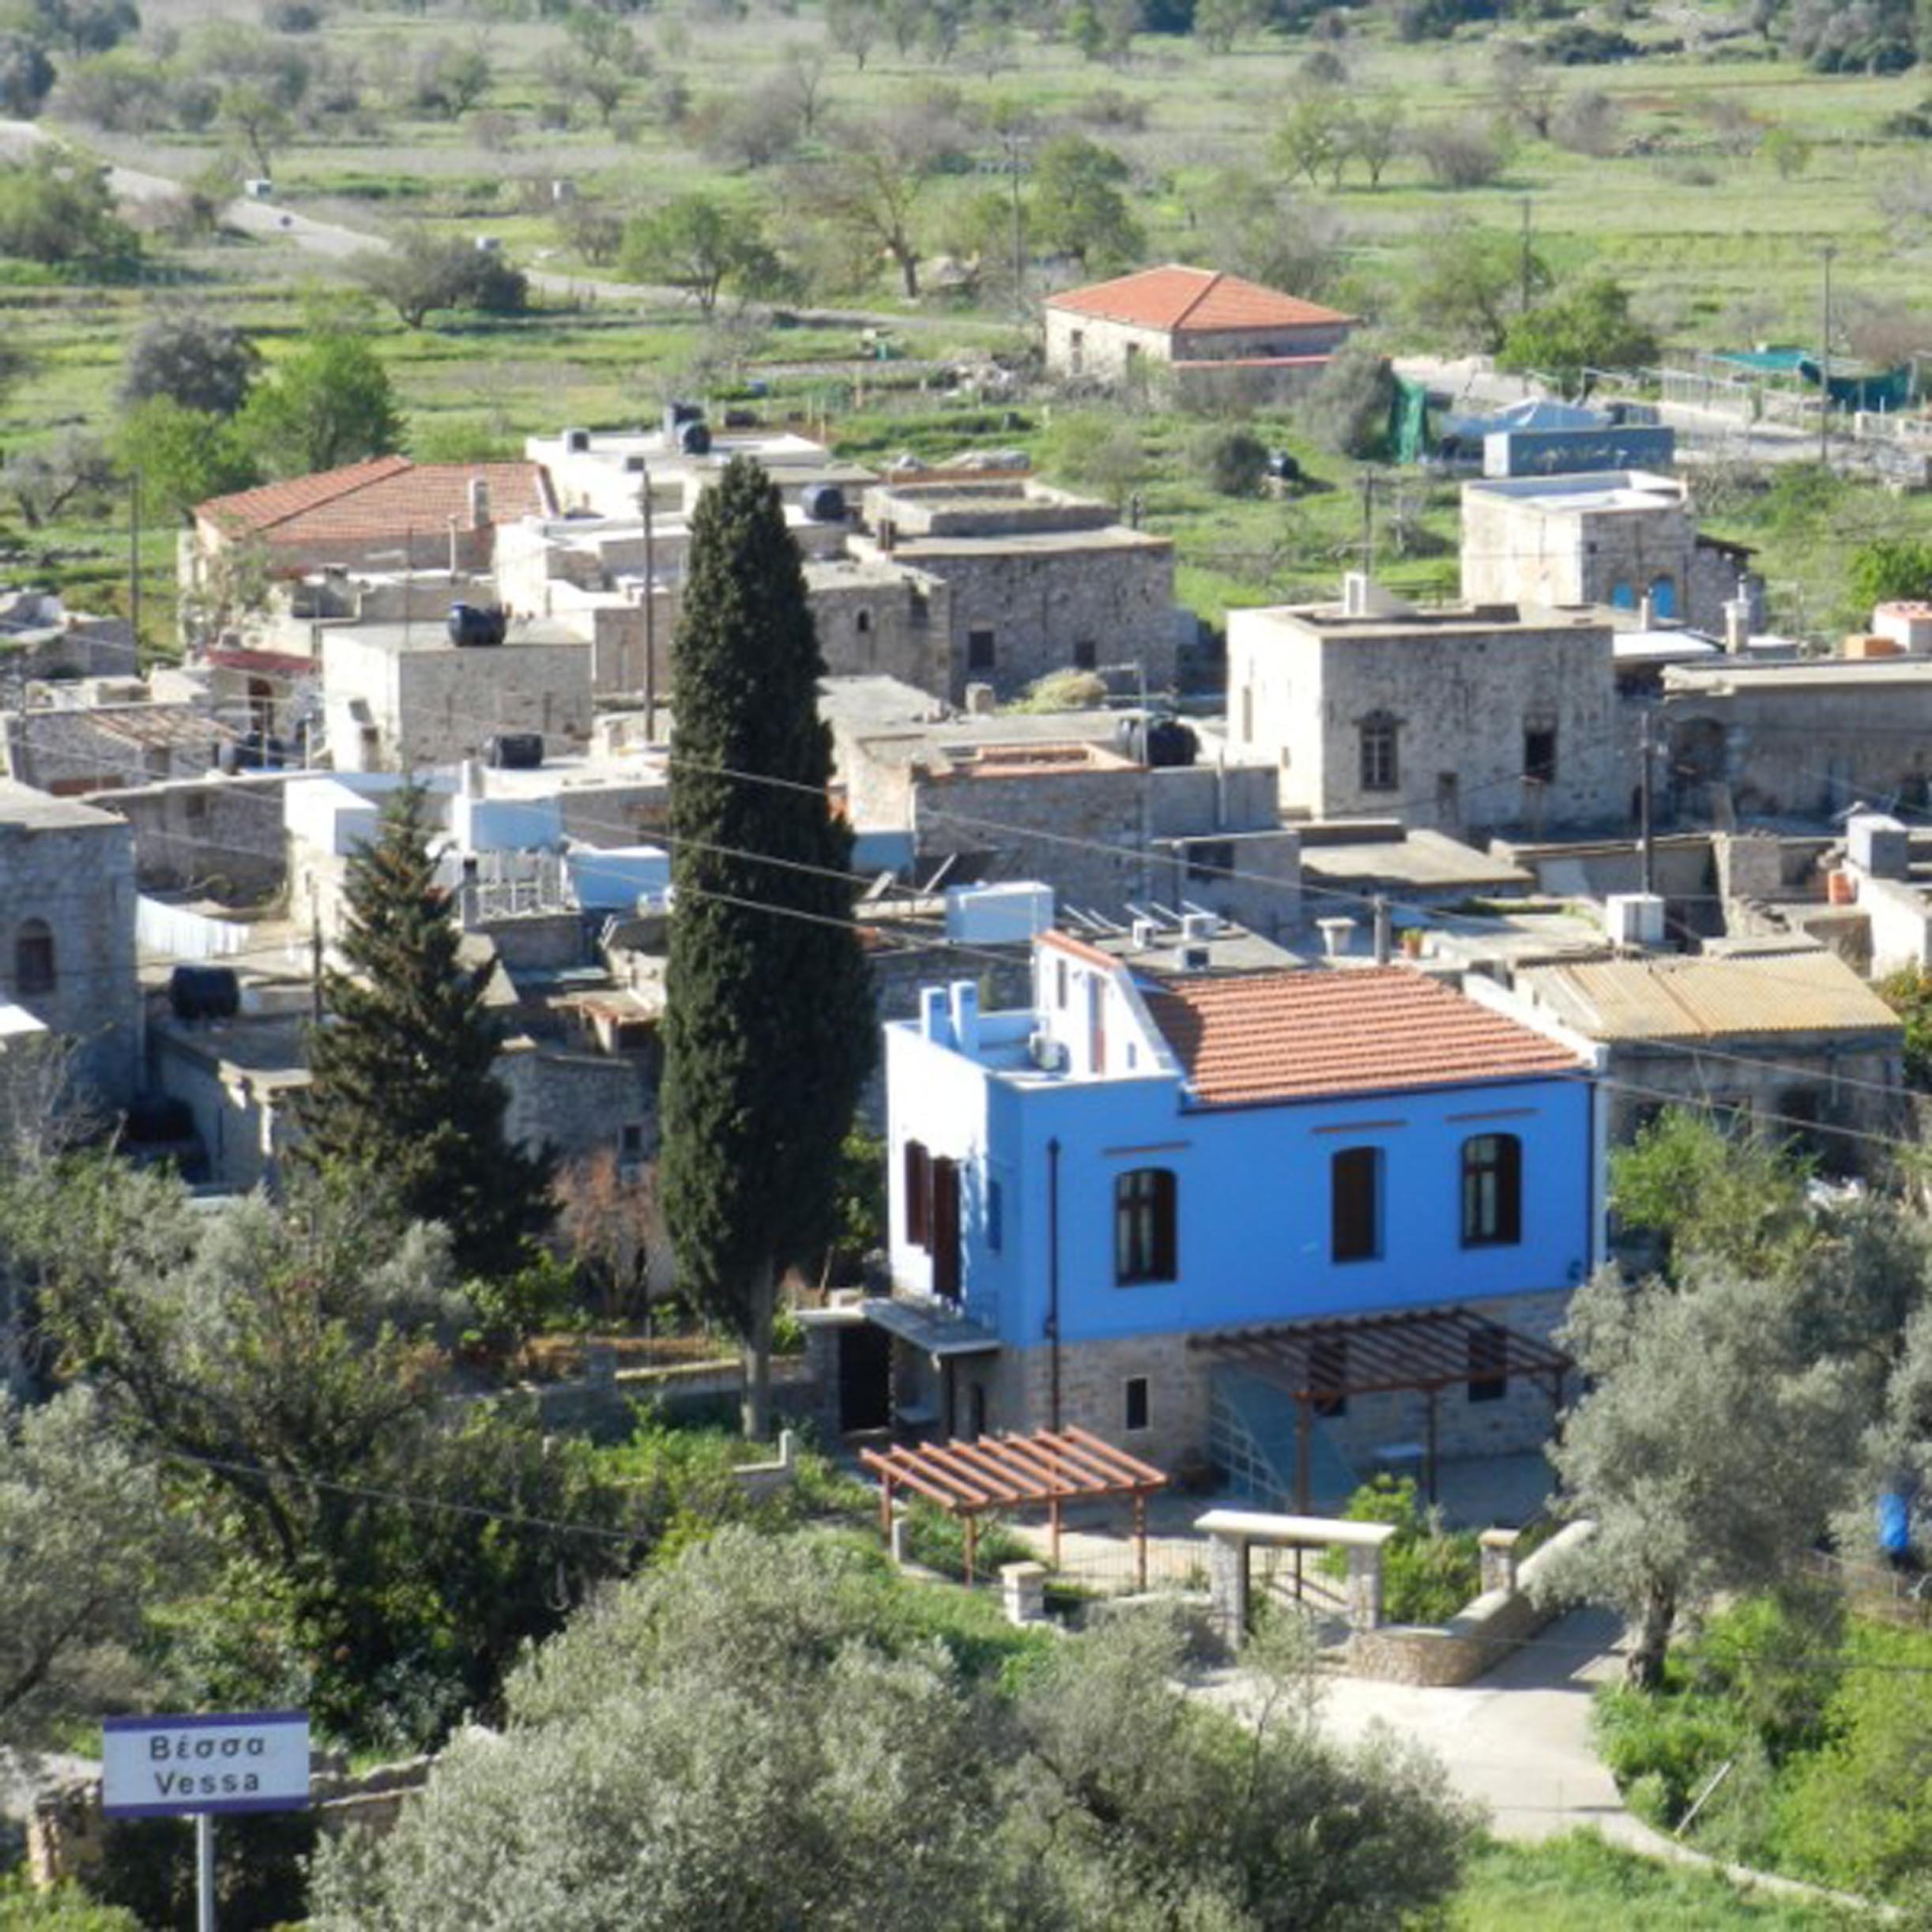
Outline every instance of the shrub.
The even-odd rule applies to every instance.
[[[1620,32],[1597,28],[1580,21],[1569,21],[1552,30],[1542,39],[1539,49],[1542,58],[1550,64],[1567,66],[1606,64],[1640,57],[1644,51],[1639,43]]]
[[[920,1497],[908,1505],[906,1545],[910,1560],[952,1579],[962,1579],[965,1572],[965,1520]],[[1036,1552],[997,1516],[985,1516],[980,1519],[975,1552],[974,1576],[981,1581],[994,1576],[1003,1565],[1034,1560]]]
[[[1380,455],[1386,447],[1395,392],[1395,378],[1388,360],[1365,345],[1350,344],[1341,349],[1296,405],[1297,422],[1304,432],[1329,451],[1361,460]]]
[[[1422,162],[1438,186],[1463,190],[1488,185],[1500,177],[1508,160],[1504,146],[1494,130],[1474,121],[1438,122],[1417,129],[1410,137],[1410,149]]]
[[[1266,472],[1268,454],[1267,446],[1250,429],[1217,427],[1203,430],[1195,438],[1190,453],[1194,467],[1208,486],[1219,495],[1245,498],[1255,495]]]
[[[1342,1513],[1345,1520],[1394,1524],[1398,1533],[1383,1548],[1384,1610],[1390,1622],[1437,1624],[1457,1614],[1477,1593],[1480,1581],[1478,1544],[1474,1532],[1447,1532],[1439,1510],[1421,1501],[1414,1478],[1381,1475],[1354,1491]],[[1324,1574],[1337,1577],[1346,1573],[1345,1553],[1331,1549],[1320,1559]]]

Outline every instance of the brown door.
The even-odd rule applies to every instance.
[[[932,1290],[940,1298],[957,1302],[961,1292],[959,1191],[958,1167],[952,1160],[942,1157],[933,1161],[932,1184]]]

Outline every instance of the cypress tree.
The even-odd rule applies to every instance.
[[[323,1002],[333,1022],[313,1030],[311,1045],[311,1086],[299,1103],[300,1158],[314,1168],[353,1173],[405,1218],[439,1221],[450,1230],[456,1263],[466,1273],[493,1278],[514,1271],[554,1215],[550,1158],[510,1146],[503,1131],[508,1095],[492,1071],[500,1032],[483,1004],[489,969],[465,966],[447,893],[435,884],[419,788],[409,785],[390,799],[378,837],[350,858],[345,887],[349,915],[339,948],[352,970],[324,973]]]
[[[849,830],[830,808],[830,736],[816,714],[817,681],[823,670],[797,549],[785,525],[778,493],[755,462],[735,458],[693,514],[682,614],[672,641],[673,726],[670,811],[675,894],[667,966],[661,1190],[684,1288],[740,1337],[746,1355],[744,1433],[762,1440],[768,1423],[770,1341],[777,1283],[783,1271],[821,1253],[830,1233],[842,1144],[872,1060],[875,1027],[870,982],[852,918]]]

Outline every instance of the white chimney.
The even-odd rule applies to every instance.
[[[1320,918],[1316,923],[1322,938],[1326,955],[1331,959],[1348,955],[1356,921],[1347,916]]]
[[[1752,607],[1748,597],[1740,596],[1726,601],[1723,607],[1724,623],[1724,647],[1727,653],[1736,655],[1743,653],[1748,648],[1751,631]]]

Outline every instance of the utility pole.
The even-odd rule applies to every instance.
[[[1365,578],[1372,579],[1374,555],[1373,503],[1377,480],[1373,470],[1365,470],[1360,480],[1362,500],[1362,569]]]
[[[1520,201],[1521,224],[1520,257],[1520,307],[1526,312],[1532,304],[1531,198],[1526,194]]]
[[[319,1027],[324,1019],[323,983],[324,947],[319,917],[318,893],[315,882],[311,879],[309,887],[311,921],[311,1007],[313,1022]]]
[[[647,465],[639,474],[639,499],[644,552],[644,665],[643,692],[646,719],[646,741],[654,740],[656,734],[656,712],[654,528],[650,471]]]
[[[1008,132],[1007,143],[1009,168],[1015,310],[1017,315],[1025,314],[1024,263],[1022,205],[1020,197],[1020,135],[1017,128]]]
[[[1832,266],[1836,248],[1828,243],[1823,249],[1823,271],[1821,337],[1819,352],[1821,397],[1820,401],[1819,461],[1821,467],[1828,465],[1829,396],[1832,312]]]
[[[1652,779],[1653,760],[1653,710],[1647,705],[1640,713],[1640,890],[1647,896],[1654,893],[1654,840]]]
[[[141,625],[141,473],[135,470],[130,477],[130,544],[129,562],[130,625],[138,658]]]

